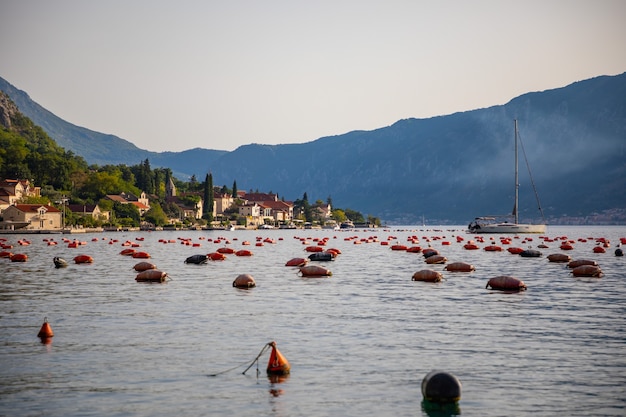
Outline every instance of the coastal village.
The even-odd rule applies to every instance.
[[[71,227],[65,223],[65,216],[70,213],[75,216],[90,217],[104,225],[111,224],[112,213],[103,209],[97,204],[68,204],[68,199],[45,204],[35,204],[23,203],[31,197],[41,198],[41,188],[24,179],[1,179],[0,184],[0,231],[41,232],[51,232],[60,231],[76,233],[83,231],[98,231],[91,228]],[[294,213],[294,202],[279,200],[277,194],[269,193],[238,191],[236,196],[221,192],[220,187],[214,187],[213,200],[213,223],[201,227],[214,229],[235,228],[250,229],[312,227],[301,219],[301,213]],[[180,216],[175,218],[169,218],[167,227],[176,227],[181,225],[185,219],[193,224],[202,218],[203,202],[201,193],[177,193],[175,183],[170,179],[166,186],[166,201],[178,207]],[[106,199],[122,204],[134,205],[142,217],[151,209],[151,200],[157,196],[148,196],[144,191],[138,196],[128,192],[112,195],[106,195]],[[315,212],[317,227],[333,228],[338,226],[331,218],[332,212],[331,205],[317,203],[310,208]],[[140,228],[150,230],[155,229],[155,225],[142,221]],[[193,206],[189,206],[189,194],[194,196],[197,202]],[[102,226],[99,230],[115,230],[117,226]]]

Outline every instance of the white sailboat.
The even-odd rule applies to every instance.
[[[519,192],[518,157],[518,133],[517,120],[514,120],[515,140],[515,199],[513,211],[511,215],[506,217],[513,218],[513,222],[506,221],[498,221],[498,218],[504,216],[495,216],[477,217],[474,221],[469,224],[467,232],[470,233],[534,233],[545,233],[546,228],[545,224],[520,224],[518,214]]]

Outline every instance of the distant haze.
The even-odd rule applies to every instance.
[[[103,2],[34,0],[4,2],[0,7],[0,75],[50,111],[73,124],[124,138],[144,149],[155,151],[178,151],[198,147],[228,151],[249,143],[271,144],[302,143],[326,136],[387,126],[402,118],[424,118],[502,104],[525,92],[552,89],[595,76],[620,74],[626,70],[626,1],[576,1],[566,0],[544,1],[324,1],[126,1],[116,0]]]

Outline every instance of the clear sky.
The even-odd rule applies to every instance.
[[[616,75],[626,71],[626,1],[620,0],[432,0],[305,0],[196,0],[163,1],[159,0],[0,0],[0,75],[51,112],[73,124],[124,138],[141,148],[156,151],[178,151],[198,147],[228,151],[248,143],[277,144],[309,142],[320,137],[387,126],[402,118],[425,118],[502,104],[521,94],[555,88],[600,75]]]

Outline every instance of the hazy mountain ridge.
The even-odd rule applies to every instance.
[[[370,131],[355,131],[300,144],[274,145],[246,144],[231,152],[204,149],[159,153],[144,151],[116,136],[99,134],[64,122],[34,103],[22,91],[18,101],[4,88],[7,83],[0,79],[0,88],[10,95],[22,112],[42,127],[62,146],[84,157],[89,163],[136,164],[148,157],[152,165],[169,167],[178,175],[195,175],[200,179],[211,170],[216,185],[231,185],[235,179],[239,188],[276,192],[288,199],[300,198],[305,191],[311,199],[325,199],[330,195],[335,205],[354,209],[395,222],[417,222],[424,216],[430,222],[465,222],[477,215],[509,213],[513,204],[513,119],[518,119],[520,132],[546,216],[585,215],[593,211],[626,207],[626,73],[616,76],[603,76],[575,83],[558,89],[524,94],[503,105],[426,119],[403,119],[389,126]],[[520,211],[523,217],[538,218],[537,206],[520,149]],[[98,159],[90,159],[89,152],[98,149]]]

